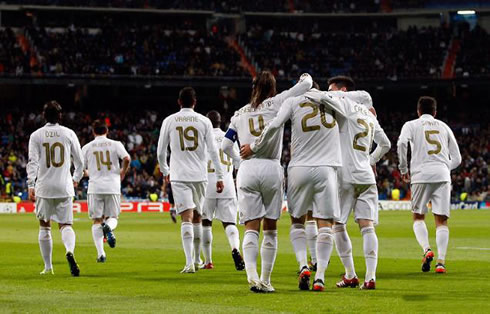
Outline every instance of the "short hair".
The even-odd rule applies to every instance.
[[[108,128],[106,123],[102,120],[98,120],[98,119],[94,121],[92,125],[93,132],[97,135],[102,135],[108,132]]]
[[[417,108],[417,109],[420,113],[421,114],[429,114],[434,116],[436,112],[437,108],[437,102],[435,98],[428,96],[421,96],[418,101]]]
[[[53,100],[46,103],[43,108],[43,115],[47,122],[50,123],[56,123],[60,122],[61,118],[62,108],[60,104],[57,101]]]
[[[320,89],[319,84],[315,81],[313,81],[312,88],[314,88],[318,90]]]
[[[350,77],[341,75],[330,78],[328,81],[328,85],[335,84],[339,88],[345,87],[348,90],[346,91],[351,91],[355,89],[355,84],[354,80]]]
[[[185,87],[179,91],[179,98],[181,106],[185,108],[191,108],[194,104],[196,100],[196,94],[195,90],[191,87]]]
[[[221,125],[221,116],[219,112],[214,110],[210,111],[209,111],[206,116],[209,118],[214,128],[219,128]]]

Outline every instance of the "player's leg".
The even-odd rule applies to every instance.
[[[171,183],[169,183],[166,188],[167,189],[168,201],[170,205],[170,211],[169,209],[171,220],[175,223],[177,223],[177,212],[175,208],[175,204],[173,194],[171,187]]]
[[[186,265],[182,271],[182,273],[194,273],[196,270],[193,261],[193,249],[194,231],[192,222],[195,205],[193,201],[192,190],[186,182],[172,182],[172,186],[171,186],[177,207],[176,208],[177,212],[181,217],[181,237],[186,261]]]
[[[202,261],[200,257],[201,247],[201,241],[203,232],[202,225],[202,219],[200,213],[196,210],[194,210],[192,222],[193,226],[193,250],[194,264],[196,268],[201,268],[202,266]]]
[[[436,241],[438,253],[435,269],[436,273],[446,273],[445,261],[449,239],[448,219],[450,215],[450,191],[451,187],[449,182],[438,183],[432,197],[432,211],[434,215],[436,228]]]
[[[370,185],[359,185],[355,187],[355,194],[358,195],[354,208],[355,221],[358,223],[363,239],[363,250],[365,259],[366,269],[365,279],[361,289],[375,289],[376,281],[376,273],[378,258],[378,239],[376,234],[374,225],[377,224],[378,198],[378,194],[376,184]]]
[[[334,238],[332,229],[333,221],[339,219],[340,213],[337,173],[335,168],[331,167],[315,167],[315,171],[311,179],[315,181],[315,192],[313,202],[313,217],[317,219],[318,228],[317,247],[316,245],[317,257],[317,269],[313,286],[313,291],[323,291],[325,286],[324,281],[325,272],[328,266],[333,248],[334,244]]]
[[[87,199],[88,203],[89,217],[93,221],[92,228],[92,235],[93,239],[97,252],[97,257],[96,261],[103,263],[106,259],[106,255],[104,249],[104,233],[102,225],[104,219],[103,212],[104,206],[103,199],[99,198],[97,194],[88,194]]]
[[[434,255],[430,247],[429,240],[429,235],[427,227],[425,223],[425,215],[428,211],[427,204],[429,202],[432,188],[431,184],[411,184],[412,197],[413,225],[413,230],[416,238],[423,251],[422,271],[427,273],[430,269],[430,265],[433,259]]]
[[[355,203],[354,200],[354,185],[345,183],[339,187],[340,207],[340,219],[336,221],[333,228],[336,250],[339,257],[345,269],[345,273],[340,281],[336,284],[338,288],[353,287],[357,287],[359,284],[359,280],[355,271],[352,250],[352,244],[348,234],[346,224]]]
[[[102,225],[104,236],[105,236],[110,247],[113,248],[116,246],[116,237],[114,231],[118,224],[118,218],[120,211],[120,195],[116,194],[109,194],[105,195],[100,195],[103,202],[103,215],[105,219]]]
[[[231,249],[232,258],[233,258],[236,270],[244,270],[245,266],[243,259],[240,253],[240,242],[239,233],[238,229],[236,225],[237,217],[237,204],[236,199],[232,198],[228,198],[226,199],[218,199],[217,202],[216,218],[221,221]]]
[[[207,219],[202,218],[202,249],[204,257],[204,269],[210,269],[214,268],[214,266],[212,262],[212,243],[213,239],[212,228],[212,221]]]
[[[53,201],[56,209],[56,213],[52,216],[52,220],[58,222],[62,240],[66,250],[66,258],[69,265],[72,276],[79,276],[80,270],[74,256],[76,237],[73,227],[73,206],[72,197],[67,197],[69,198],[55,199]]]
[[[247,275],[247,279],[250,285],[250,289],[254,292],[261,292],[260,279],[257,270],[257,261],[259,250],[259,236],[261,221],[261,219],[253,219],[245,222],[245,231],[242,248],[243,248],[243,255],[245,264],[245,268]]]
[[[273,292],[275,291],[271,284],[271,275],[275,262],[277,254],[277,220],[272,219],[264,218],[263,229],[263,233],[264,235],[260,250],[261,258],[261,274],[260,278],[263,288],[266,292]]]
[[[36,206],[35,208],[36,216],[39,220],[40,225],[39,230],[38,241],[42,258],[44,262],[44,267],[43,271],[41,271],[40,275],[49,274],[54,274],[53,270],[52,259],[52,253],[53,245],[52,240],[50,219],[51,213],[54,209],[50,210],[50,207],[52,207],[51,200],[38,197],[36,199]]]
[[[53,247],[51,231],[50,221],[39,220],[40,224],[39,234],[38,238],[41,255],[43,259],[44,263],[44,270],[40,273],[41,275],[48,274],[54,274],[52,263],[52,249]]]
[[[316,221],[312,216],[312,212],[310,209],[307,214],[306,222],[305,224],[305,228],[307,247],[309,251],[311,258],[309,264],[311,270],[316,271],[317,258],[316,251],[316,244],[318,232],[318,229]]]
[[[212,261],[212,243],[213,239],[212,228],[212,221],[214,218],[215,211],[217,204],[218,199],[212,199],[206,198],[204,202],[203,212],[202,219],[202,241],[201,245],[204,258],[204,269],[210,269],[214,268]]]

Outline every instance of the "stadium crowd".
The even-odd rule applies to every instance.
[[[122,192],[125,198],[148,199],[150,194],[156,193],[162,199],[164,194],[161,190],[162,180],[156,158],[156,150],[161,123],[165,116],[161,112],[149,111],[134,111],[136,112],[101,113],[93,116],[80,112],[68,112],[64,114],[63,124],[75,130],[82,146],[92,139],[91,130],[89,126],[94,119],[103,118],[110,127],[109,137],[123,142],[132,158],[130,171],[122,184]],[[459,144],[463,161],[462,165],[452,173],[453,187],[452,196],[453,200],[464,200],[471,201],[490,200],[490,188],[488,166],[490,162],[490,125],[467,125],[454,122],[450,124],[453,128]],[[25,170],[29,137],[31,133],[43,124],[42,116],[34,113],[21,113],[17,114],[3,113],[0,117],[0,181],[1,199],[8,199],[18,195],[25,200],[27,196],[26,174]],[[407,117],[399,113],[387,113],[379,116],[380,122],[393,144],[390,152],[377,165],[377,182],[380,199],[411,199],[408,185],[402,182],[400,173],[397,167],[396,142],[401,128]],[[285,130],[282,164],[286,167],[289,161],[290,129]],[[86,199],[87,179],[84,179],[77,191],[77,198]]]

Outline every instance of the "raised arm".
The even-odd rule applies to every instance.
[[[402,128],[397,144],[397,150],[399,161],[399,169],[402,175],[404,175],[408,173],[407,155],[408,145],[409,140],[410,142],[411,135],[410,126],[409,124],[405,124]]]
[[[451,171],[452,170],[458,167],[461,163],[462,159],[458,145],[454,135],[452,131],[449,127],[447,127],[448,131],[448,135],[449,141],[448,146],[450,158],[450,163],[449,167]]]
[[[384,131],[381,127],[377,121],[376,124],[374,132],[374,141],[377,145],[376,149],[370,154],[370,164],[373,166],[390,150],[391,146],[391,144],[387,136]]]
[[[169,143],[169,133],[167,129],[168,121],[169,120],[165,119],[162,124],[162,126],[160,132],[158,144],[157,149],[157,157],[159,164],[160,170],[163,176],[165,177],[169,175],[170,171],[167,161],[167,150]]]
[[[306,93],[305,96],[307,98],[311,101],[317,104],[322,104],[330,108],[341,115],[345,117],[347,115],[346,104],[345,100],[342,95],[347,93],[343,92],[328,92],[320,91],[316,89],[312,89]]]
[[[284,102],[279,111],[277,115],[264,129],[260,136],[255,139],[255,141],[250,144],[250,148],[254,153],[260,151],[263,147],[269,138],[273,137],[281,128],[291,117],[292,111],[292,107],[294,103],[294,98],[289,98]]]
[[[287,98],[294,97],[302,95],[308,91],[309,90],[310,90],[313,84],[313,80],[311,76],[307,73],[305,73],[300,76],[299,80],[294,86],[289,89],[282,92],[273,97],[274,103],[278,104],[280,106]]]
[[[75,132],[71,132],[71,153],[72,159],[74,166],[73,181],[77,183],[80,181],[83,176],[84,164],[84,158],[83,156],[81,147],[77,136],[76,136]]]

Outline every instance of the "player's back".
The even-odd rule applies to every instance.
[[[120,160],[128,155],[122,143],[108,138],[105,136],[101,135],[97,137],[92,141],[84,146],[82,150],[84,158],[89,174],[88,194],[120,194]]]
[[[443,182],[450,181],[450,171],[449,138],[452,132],[447,125],[443,122],[434,118],[432,115],[424,114],[417,119],[407,122],[403,127],[401,137],[406,135],[411,147],[411,179],[412,183],[423,182]]]
[[[224,174],[224,189],[221,193],[217,193],[216,188],[216,170],[214,167],[212,160],[208,158],[208,164],[207,168],[208,174],[208,183],[206,191],[206,198],[236,198],[236,194],[234,181],[233,176],[233,170],[234,168],[232,158],[223,152],[221,148],[221,144],[224,138],[225,132],[218,128],[214,128],[213,132],[217,150],[220,161],[220,165],[222,170]]]
[[[375,177],[370,164],[370,154],[374,137],[377,130],[382,130],[375,116],[363,105],[354,102],[345,98],[345,116],[337,119],[339,123],[343,166],[342,171],[343,181],[358,184],[376,184]]]
[[[230,127],[236,130],[238,139],[240,145],[251,144],[258,137],[262,134],[266,124],[273,120],[277,113],[280,104],[276,98],[272,97],[265,100],[258,106],[255,108],[248,104],[237,111],[233,117],[232,116]],[[275,159],[280,160],[282,145],[283,127],[280,132],[276,132],[273,136],[265,140],[266,142],[263,149],[251,158],[270,159]]]
[[[303,96],[301,96],[287,99],[291,108],[291,160],[288,167],[301,166],[331,166],[336,167],[342,165],[339,133],[339,129],[332,110],[328,109],[323,105],[319,105],[312,102]]]
[[[211,132],[212,128],[210,120],[206,117],[189,108],[182,108],[180,111],[168,117],[164,120],[165,132],[169,133],[170,148],[171,152],[170,161],[170,180],[175,181],[196,182],[207,181],[207,172],[206,137],[213,136]]]
[[[44,198],[61,198],[74,196],[73,182],[71,172],[71,160],[72,150],[79,150],[79,143],[75,133],[70,129],[58,124],[47,123],[46,125],[37,130],[31,135],[29,153],[30,151],[29,161],[37,159],[38,162],[36,188],[36,196]],[[31,153],[36,155],[31,157]]]

